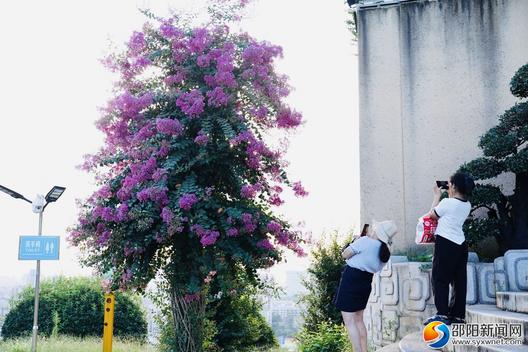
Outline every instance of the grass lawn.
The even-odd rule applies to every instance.
[[[37,348],[38,352],[102,352],[102,338],[89,338],[83,339],[64,336],[60,336],[56,338],[39,338],[38,344]],[[155,348],[150,345],[144,345],[134,342],[123,341],[114,339],[113,344],[113,352],[155,352]],[[29,352],[31,349],[31,338],[25,338],[14,340],[0,341],[0,352]]]

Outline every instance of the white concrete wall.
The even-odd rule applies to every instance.
[[[528,61],[528,0],[439,0],[435,1],[418,1],[374,8],[359,8],[357,13],[359,32],[360,140],[360,172],[361,222],[370,222],[372,218],[380,220],[391,218],[397,221],[401,233],[395,240],[394,250],[404,250],[414,246],[414,235],[417,218],[430,209],[433,181],[439,179],[446,180],[464,162],[471,160],[480,154],[477,144],[480,136],[497,122],[498,115],[514,104],[515,100],[509,92],[509,81],[517,69]]]

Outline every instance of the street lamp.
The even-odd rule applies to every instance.
[[[32,202],[19,193],[1,185],[0,186],[0,190],[14,198],[23,200],[33,205],[33,211],[39,214],[39,222],[38,235],[42,236],[42,222],[44,210],[48,204],[57,201],[64,192],[66,187],[54,186],[45,197],[39,196]],[[40,284],[40,260],[37,260],[36,270],[35,287],[34,315],[32,337],[32,352],[36,352],[38,329],[38,319]]]

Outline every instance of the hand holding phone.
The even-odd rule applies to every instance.
[[[436,183],[438,187],[438,188],[446,190],[448,189],[448,181],[438,181],[437,179]]]

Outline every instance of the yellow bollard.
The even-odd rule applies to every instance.
[[[105,294],[104,317],[103,345],[103,352],[111,352],[112,350],[113,325],[114,323],[114,313],[115,297],[113,293],[108,293],[110,294]]]

